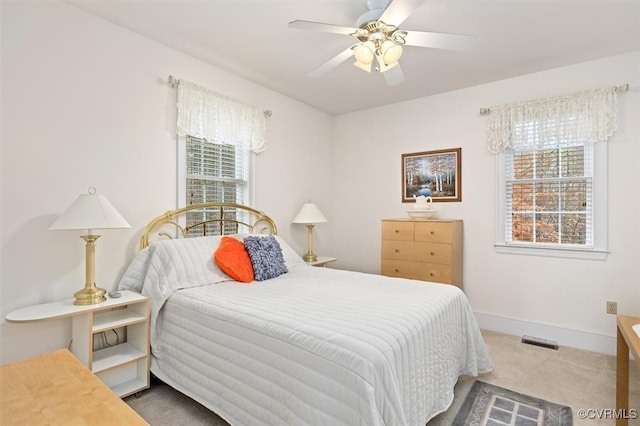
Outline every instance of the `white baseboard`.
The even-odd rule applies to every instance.
[[[616,355],[616,337],[597,334],[558,327],[509,318],[478,312],[474,312],[478,323],[481,329],[489,330],[511,335],[520,336],[527,335],[557,342],[560,347],[565,346],[611,355]]]

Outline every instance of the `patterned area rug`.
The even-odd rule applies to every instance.
[[[503,426],[507,425],[518,426],[565,426],[573,424],[571,408],[539,399],[480,381],[475,381],[453,423],[457,426]]]

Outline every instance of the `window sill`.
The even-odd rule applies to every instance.
[[[496,253],[503,254],[514,254],[551,257],[564,258],[584,259],[587,260],[607,260],[608,251],[602,250],[588,250],[561,248],[550,248],[517,246],[501,244],[495,244]]]

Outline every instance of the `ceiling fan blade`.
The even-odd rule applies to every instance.
[[[380,17],[379,20],[387,24],[398,26],[403,22],[417,9],[426,1],[424,0],[392,0]]]
[[[445,33],[434,32],[412,31],[407,31],[407,35],[405,39],[406,45],[442,49],[463,50],[470,49],[473,45],[475,41],[475,36],[463,34]]]
[[[296,20],[288,23],[288,27],[295,29],[307,30],[325,32],[339,34],[350,35],[358,30],[354,28],[347,27],[324,23],[315,22],[311,21],[300,20]]]
[[[405,77],[401,67],[399,63],[398,64],[389,69],[382,73],[388,86],[395,86],[400,84],[405,81]]]
[[[351,47],[349,47],[319,67],[312,71],[307,74],[307,76],[312,77],[318,77],[326,73],[337,66],[351,57],[354,53]]]

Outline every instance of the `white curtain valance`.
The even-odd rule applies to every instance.
[[[572,94],[564,96],[495,107],[491,107],[487,126],[488,148],[491,152],[496,153],[515,148],[540,147],[552,143],[591,142],[606,141],[616,130],[616,114],[617,88],[610,88]]]
[[[241,144],[256,153],[263,152],[266,148],[266,121],[263,112],[259,109],[185,81],[181,79],[178,86],[178,97],[177,106],[178,110],[177,127],[177,133],[181,136],[189,135],[218,143],[235,144]]]

